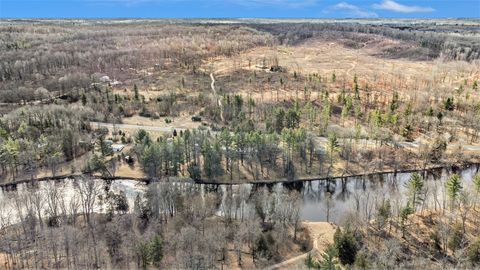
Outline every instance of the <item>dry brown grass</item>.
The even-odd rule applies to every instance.
[[[0,253],[0,269],[6,269],[7,263],[7,254],[3,253]]]
[[[317,73],[330,80],[333,72],[337,74],[337,80],[345,79],[346,85],[350,85],[356,73],[360,84],[368,83],[371,87],[389,90],[415,90],[429,88],[450,88],[455,87],[466,79],[470,81],[480,78],[480,68],[478,63],[429,61],[412,61],[404,59],[391,59],[374,56],[379,54],[381,49],[390,46],[395,46],[399,42],[383,38],[366,44],[361,49],[353,49],[342,46],[339,42],[335,42],[318,39],[312,39],[296,46],[258,47],[234,57],[227,58],[225,57],[217,58],[205,65],[205,69],[212,70],[218,74],[224,74],[240,69],[251,70],[260,69],[255,65],[261,65],[265,61],[267,66],[272,65],[276,57],[280,65],[287,68],[291,73],[295,72],[303,74]]]

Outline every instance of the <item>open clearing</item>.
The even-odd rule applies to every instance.
[[[240,69],[251,70],[260,70],[259,66],[265,65],[270,67],[276,58],[280,66],[285,67],[291,74],[295,71],[301,74],[317,73],[330,80],[333,70],[338,79],[344,78],[346,84],[350,85],[355,75],[359,78],[360,84],[367,82],[371,87],[380,86],[385,90],[418,89],[438,87],[453,87],[467,79],[480,78],[480,65],[475,62],[470,63],[459,61],[452,62],[432,61],[412,61],[404,59],[393,59],[383,58],[373,55],[378,53],[376,46],[387,46],[395,41],[382,39],[382,42],[387,44],[375,44],[367,43],[363,48],[357,49],[348,48],[336,42],[317,39],[312,39],[295,46],[258,47],[234,57],[224,57],[215,59],[206,65],[220,75]]]

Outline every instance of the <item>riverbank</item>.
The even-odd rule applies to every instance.
[[[425,172],[429,173],[438,170],[447,169],[453,171],[461,170],[473,166],[480,166],[480,163],[474,162],[469,162],[464,164],[458,165],[448,166],[444,165],[432,166],[428,167],[425,169],[415,169],[393,170],[389,170],[359,174],[344,175],[338,176],[338,175],[327,177],[322,177],[300,178],[295,179],[291,180],[286,179],[270,180],[262,180],[243,182],[222,182],[210,181],[201,179],[199,180],[195,180],[196,183],[201,184],[209,184],[213,185],[217,184],[226,185],[256,184],[264,185],[281,183],[286,184],[294,184],[300,182],[308,182],[325,180],[329,180],[333,181],[340,180],[347,178],[372,178],[383,175],[388,174],[413,173],[414,172],[424,173]]]
[[[66,179],[70,179],[79,180],[88,177],[95,180],[112,181],[126,180],[135,181],[142,183],[147,185],[152,182],[156,182],[160,181],[167,182],[196,183],[190,178],[171,177],[164,179],[158,179],[143,177],[134,177],[120,176],[110,177],[97,175],[77,174],[66,174],[53,177],[45,177],[39,178],[18,180],[6,183],[0,183],[0,189],[5,190],[15,189],[16,185],[25,184],[49,181],[61,181]]]
[[[153,182],[173,182],[190,183],[210,185],[238,185],[245,184],[262,185],[287,184],[285,185],[307,182],[327,180],[334,181],[342,180],[348,178],[373,178],[384,175],[389,174],[411,173],[415,172],[424,173],[432,173],[438,170],[446,169],[450,171],[456,171],[475,166],[480,167],[480,163],[476,162],[467,162],[463,164],[450,166],[442,165],[435,165],[422,169],[387,170],[385,171],[373,172],[361,174],[343,175],[339,176],[321,177],[299,178],[291,180],[286,179],[266,180],[255,180],[240,182],[236,181],[226,182],[221,182],[213,180],[201,179],[193,179],[186,177],[166,177],[159,179],[144,177],[133,177],[121,176],[109,177],[97,175],[72,174],[68,174],[51,177],[46,177],[31,179],[24,179],[0,184],[0,188],[3,190],[15,189],[15,186],[19,184],[40,182],[45,181],[59,181],[65,179],[80,179],[86,177],[91,177],[97,180],[113,181],[120,180],[131,180],[140,182],[146,184]]]

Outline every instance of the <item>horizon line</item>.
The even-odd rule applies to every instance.
[[[384,17],[366,18],[344,17],[4,17],[0,16],[0,20],[51,20],[55,19],[68,20],[92,20],[96,19],[107,20],[144,19],[155,19],[159,20],[163,19],[182,20],[208,19],[213,20],[220,20],[243,19],[289,19],[293,20],[298,19],[312,19],[335,20],[372,20],[395,19],[405,19],[412,20],[417,19],[421,20],[438,19],[462,19],[479,20],[480,22],[480,17],[414,17]]]

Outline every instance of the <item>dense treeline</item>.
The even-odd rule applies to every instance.
[[[306,131],[299,141],[295,142],[294,165],[303,175],[308,174],[327,176],[334,172],[327,163],[334,163],[340,159],[346,162],[336,174],[352,174],[353,167],[358,164],[366,171],[381,171],[388,167],[393,170],[402,169],[406,160],[410,160],[409,165],[416,161],[417,167],[426,167],[431,164],[464,162],[466,157],[456,158],[457,153],[446,153],[447,145],[454,142],[456,135],[469,142],[477,141],[479,123],[478,118],[477,83],[464,81],[457,90],[448,94],[439,90],[432,90],[428,96],[422,93],[411,95],[404,92],[387,93],[360,81],[355,75],[350,83],[336,78],[334,72],[330,78],[316,74],[301,75],[297,73],[274,76],[267,73],[244,74],[252,85],[261,87],[255,103],[251,98],[234,94],[235,82],[228,78],[222,87],[229,90],[223,97],[223,105],[221,109],[217,106],[206,107],[205,113],[213,121],[229,127],[231,132],[261,130],[265,134],[270,133],[280,139],[279,149],[288,154],[288,140],[283,136],[291,130],[302,128]],[[432,140],[423,146],[415,153],[403,152],[400,143],[414,141],[421,134],[430,134]],[[327,146],[319,146],[318,136],[335,138],[335,152]],[[219,116],[222,109],[224,117],[223,124]],[[285,93],[284,89],[299,89]],[[287,163],[274,163],[283,164],[286,169]],[[274,89],[267,93],[268,88]]]
[[[412,56],[412,50],[407,54],[397,50],[390,52],[391,56],[401,56],[420,59],[429,59],[441,57],[447,60],[457,60],[472,61],[480,58],[480,45],[478,37],[479,33],[477,29],[466,26],[459,29],[458,26],[443,26],[442,31],[438,31],[439,26],[432,24],[414,24],[410,25],[396,24],[354,24],[350,23],[296,24],[279,23],[277,24],[261,24],[251,25],[251,27],[269,32],[275,35],[281,43],[288,44],[294,44],[305,40],[312,37],[335,38],[339,36],[350,40],[352,46],[362,42],[362,36],[355,35],[358,33],[375,34],[384,36],[392,39],[399,40],[415,44],[419,47],[429,49],[426,51],[421,51],[419,54]],[[463,35],[457,35],[458,31]]]
[[[440,57],[449,60],[462,60],[471,61],[480,58],[477,32],[473,29],[466,27],[443,26],[444,31],[430,31],[435,25],[426,24],[410,25],[406,26],[341,23],[332,23],[313,24],[305,23],[289,24],[285,23],[271,24],[221,25],[169,24],[161,22],[147,22],[127,24],[85,24],[72,26],[45,22],[33,24],[1,24],[0,29],[0,48],[2,52],[0,59],[0,100],[6,102],[15,102],[33,100],[42,97],[55,96],[77,89],[86,89],[95,80],[90,76],[95,73],[108,74],[113,78],[121,81],[132,77],[132,73],[151,66],[166,67],[199,68],[202,59],[220,56],[230,56],[256,46],[280,44],[294,44],[312,37],[335,38],[342,38],[346,40],[346,45],[355,46],[365,41],[365,37],[357,34],[361,33],[379,35],[417,45],[414,49],[407,47],[388,49],[383,55],[398,57],[408,57],[418,59],[430,59]],[[46,89],[49,94],[39,89]]]
[[[72,183],[71,189],[62,189],[53,183],[46,183],[43,188],[32,187],[16,194],[10,193],[2,200],[1,216],[2,236],[0,240],[6,261],[4,266],[8,269],[32,269],[39,268],[62,269],[71,268],[134,269],[160,268],[205,269],[242,266],[251,267],[261,267],[280,260],[297,246],[304,251],[309,248],[309,239],[299,221],[300,196],[297,192],[258,190],[257,195],[250,197],[247,189],[234,196],[231,189],[214,192],[202,192],[198,188],[166,183],[154,183],[149,185],[145,193],[137,195],[132,203],[123,192],[113,191],[108,183],[85,178]],[[9,208],[17,215],[6,215]]]
[[[35,178],[38,170],[46,167],[55,176],[59,164],[80,156],[90,150],[97,153],[89,162],[68,169],[75,172],[81,169],[85,172],[99,172],[110,176],[115,175],[117,158],[111,158],[112,153],[104,143],[105,139],[126,143],[134,141],[135,145],[127,154],[134,156],[148,176],[159,178],[166,176],[179,176],[212,181],[232,181],[274,179],[291,179],[317,176],[324,177],[410,168],[424,168],[432,164],[453,164],[467,161],[458,152],[446,153],[446,147],[458,136],[474,143],[478,139],[479,111],[475,98],[478,90],[475,82],[470,85],[466,81],[452,96],[441,92],[433,99],[422,96],[401,96],[398,92],[388,95],[361,84],[355,75],[350,89],[345,87],[338,92],[329,91],[328,84],[335,84],[335,73],[330,79],[314,74],[305,76],[296,74],[270,79],[270,75],[261,73],[252,75],[251,84],[258,84],[266,81],[273,86],[295,88],[303,86],[303,91],[298,91],[274,103],[258,103],[241,95],[224,93],[221,98],[224,104],[221,108],[207,96],[189,101],[188,105],[205,108],[202,113],[212,124],[210,133],[207,128],[183,132],[177,132],[152,140],[146,131],[128,134],[120,130],[98,130],[93,134],[88,120],[119,122],[137,111],[141,116],[156,119],[163,115],[167,119],[182,110],[177,104],[186,97],[175,93],[158,97],[147,102],[134,85],[133,94],[113,92],[108,85],[94,85],[91,91],[79,93],[74,105],[68,105],[68,100],[55,105],[19,109],[3,117],[4,135],[1,140],[3,177],[15,179],[18,168],[24,173],[20,178]],[[421,133],[433,134],[433,139],[416,153],[409,153],[398,146],[404,141],[412,141]],[[39,152],[44,146],[56,142],[63,142],[46,153]],[[317,136],[325,137],[327,144],[321,145]],[[269,94],[278,100],[278,91]],[[123,155],[118,157],[119,162],[123,160]],[[23,153],[22,158],[18,158],[19,153]],[[223,122],[220,116],[222,110]]]
[[[0,56],[0,90],[2,101],[11,102],[32,99],[37,88],[42,87],[55,94],[73,91],[76,87],[85,89],[92,82],[91,75],[95,73],[109,74],[113,79],[122,80],[131,77],[133,71],[155,65],[162,66],[198,68],[203,58],[230,55],[258,45],[269,45],[274,42],[271,36],[243,26],[212,26],[207,28],[202,26],[189,24],[167,24],[159,22],[124,25],[107,24],[81,25],[76,26],[51,24],[1,24],[0,29],[0,48],[3,52]]]
[[[247,170],[252,175],[253,180],[270,179],[274,176],[295,179],[295,171],[294,158],[302,155],[305,170],[311,169],[316,149],[306,147],[307,137],[304,129],[284,129],[280,135],[275,133],[265,133],[254,131],[247,132],[243,131],[233,132],[225,130],[210,136],[201,131],[192,131],[180,132],[178,136],[171,139],[159,139],[156,143],[152,141],[146,132],[140,131],[135,137],[136,144],[133,150],[145,171],[150,177],[159,178],[166,176],[172,176],[187,175],[194,180],[207,179],[214,182],[223,179],[239,181],[242,174],[240,170]],[[278,144],[284,145],[281,149]],[[279,170],[283,173],[278,174]]]
[[[48,168],[55,175],[58,165],[65,160],[69,161],[81,155],[90,150],[90,127],[89,120],[94,113],[90,109],[74,105],[67,107],[56,105],[50,105],[42,107],[27,107],[18,109],[1,118],[0,123],[0,154],[2,173],[4,175],[9,175],[14,179],[20,170],[22,176],[28,175],[32,178],[36,177],[36,173],[42,168]]]

